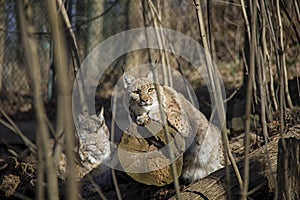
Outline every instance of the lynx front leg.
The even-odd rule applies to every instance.
[[[143,125],[148,122],[149,118],[147,113],[146,112],[141,115],[136,117],[136,123],[139,125]]]
[[[152,110],[154,111],[150,111],[149,114],[149,118],[155,121],[162,123],[161,114],[160,115],[160,110]]]
[[[169,113],[171,114],[167,114],[167,118],[169,123],[183,136],[186,137],[190,136],[190,126],[188,120],[186,116],[182,116],[177,113]]]

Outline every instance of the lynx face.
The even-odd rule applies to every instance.
[[[141,107],[148,107],[152,105],[157,102],[157,96],[154,84],[149,82],[147,83],[145,79],[140,79],[142,80],[139,80],[134,83],[131,88],[129,95],[130,104],[136,104]],[[136,82],[145,82],[141,84]]]
[[[79,145],[78,151],[81,161],[81,162],[85,162],[86,167],[88,164],[92,169],[98,165],[104,161],[104,160],[109,158],[110,154],[110,143],[109,139],[110,135],[109,131],[105,123],[105,120],[103,114],[105,109],[102,109],[99,115],[93,115],[86,117],[82,115],[78,115],[78,131],[77,133]]]
[[[156,88],[160,89],[160,85],[153,83],[153,78],[150,73],[147,77],[139,78],[135,78],[130,75],[126,74],[124,76],[124,83],[125,87],[127,90],[129,101],[129,110],[132,118],[140,125],[145,123],[148,119],[150,114],[151,117],[152,115],[150,111],[158,111],[159,109],[159,103]],[[154,118],[158,118],[157,114],[155,114]],[[156,120],[159,121],[159,119]]]

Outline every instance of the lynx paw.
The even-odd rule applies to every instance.
[[[147,113],[143,113],[141,116],[137,116],[136,121],[137,124],[140,125],[144,125],[147,121],[148,123],[149,118]]]

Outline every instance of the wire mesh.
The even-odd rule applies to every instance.
[[[152,4],[141,1],[114,1],[110,0],[94,1],[84,1],[70,0],[65,2],[65,6],[67,10],[71,24],[77,40],[80,60],[82,61],[95,46],[111,36],[126,30],[148,26],[154,26],[154,18],[151,5],[155,7],[158,12],[156,16],[161,27],[168,28],[181,32],[199,41],[200,39],[193,6],[186,1],[152,1]],[[30,77],[24,57],[24,49],[22,45],[18,15],[16,9],[16,2],[12,0],[0,1],[0,48],[0,101],[4,109],[9,115],[19,117],[18,113],[25,113],[32,111],[32,94]],[[43,97],[46,103],[52,100],[55,95],[53,91],[53,79],[55,82],[55,75],[53,78],[53,58],[51,50],[52,44],[45,4],[43,1],[31,1],[33,10],[35,31],[38,43],[39,59],[41,67],[40,71],[42,80]],[[238,8],[230,9],[223,6],[216,2],[214,6],[220,8],[221,12],[212,12],[211,15],[218,19],[225,17],[229,20],[224,22],[213,24],[214,35],[224,35],[221,31],[221,26],[228,27],[232,37],[222,36],[227,38],[226,42],[217,36],[214,43],[218,46],[214,50],[213,54],[219,59],[226,59],[231,61],[237,59],[237,55],[241,48],[243,42],[235,35],[240,35],[243,26],[241,18],[235,17],[240,14]],[[147,51],[140,51],[130,53],[122,58],[127,67],[136,66],[148,62]],[[107,82],[100,93],[104,94],[103,98],[107,98],[113,84]],[[159,60],[159,54],[154,52],[153,60]],[[171,65],[176,68],[178,64],[175,60],[171,61]],[[72,46],[69,44],[69,56],[71,57]],[[70,59],[69,65],[71,70],[73,64]],[[231,49],[230,53],[225,49]]]

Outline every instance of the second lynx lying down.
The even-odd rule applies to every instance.
[[[176,129],[182,136],[187,138],[195,134],[194,140],[193,140],[191,145],[184,154],[184,163],[182,177],[185,181],[193,182],[202,178],[223,167],[223,150],[220,132],[217,127],[211,124],[201,112],[197,109],[180,93],[176,92],[172,87],[164,86],[154,83],[151,72],[147,77],[135,78],[128,74],[124,74],[124,85],[127,90],[127,94],[129,98],[129,108],[132,119],[138,124],[142,125],[150,119],[158,121],[161,121],[160,112],[161,114],[160,106],[166,117],[168,124]],[[159,93],[160,98],[156,97]],[[159,98],[161,103],[159,105]]]

